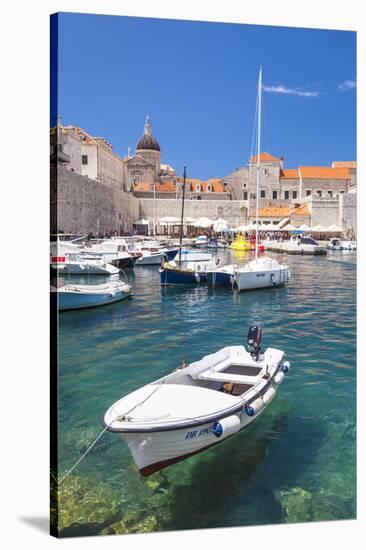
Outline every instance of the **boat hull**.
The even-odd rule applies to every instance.
[[[111,293],[101,294],[86,294],[66,292],[59,291],[58,296],[58,305],[59,311],[64,311],[75,310],[98,307],[117,302],[127,298],[131,296],[131,293],[127,293],[122,291],[118,291],[112,294]]]
[[[202,273],[198,274],[193,271],[187,271],[176,269],[171,269],[162,268],[160,271],[160,279],[162,285],[181,284],[198,284],[203,281],[207,279],[207,275]]]
[[[284,285],[289,279],[289,269],[285,267],[283,268],[275,268],[271,270],[255,271],[239,271],[234,274],[234,281],[238,291],[257,289]]]
[[[269,405],[265,405],[263,409],[254,416],[248,416],[243,408],[240,412],[236,414],[240,420],[240,427],[238,431],[225,436],[217,437],[213,430],[215,422],[204,423],[193,428],[188,428],[166,431],[147,433],[120,434],[123,441],[127,444],[141,475],[148,476],[173,464],[179,462],[204,451],[226,440],[232,435],[242,430],[255,420],[266,408]]]
[[[232,286],[233,282],[233,274],[228,272],[218,271],[213,271],[215,272],[210,272],[207,274],[208,280],[208,284],[212,285],[213,286]]]

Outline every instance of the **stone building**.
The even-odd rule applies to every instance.
[[[109,187],[116,189],[126,190],[125,181],[125,164],[123,159],[113,151],[112,145],[106,140],[100,137],[93,137],[84,130],[79,127],[69,125],[65,127],[58,123],[55,128],[51,130],[51,162],[58,146],[58,163],[63,165],[69,170],[92,180],[98,181]]]
[[[348,162],[334,161],[331,167],[323,166],[300,166],[294,169],[284,169],[284,157],[278,158],[266,152],[260,154],[259,194],[259,205],[264,208],[269,205],[295,207],[301,203],[304,198],[311,196],[315,198],[335,198],[343,193],[354,192],[356,188],[356,163],[352,161]],[[257,165],[257,157],[253,156],[249,161],[247,166],[238,169],[224,178],[223,180],[231,190],[234,199],[245,201],[249,212],[249,216],[253,215],[256,207]]]

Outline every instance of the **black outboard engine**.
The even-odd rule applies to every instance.
[[[260,346],[262,335],[262,328],[257,325],[252,325],[249,329],[247,340],[248,350],[253,359],[257,362],[261,348]]]

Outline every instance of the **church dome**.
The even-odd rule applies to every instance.
[[[160,147],[159,144],[155,138],[151,135],[143,135],[138,142],[136,148],[136,150],[153,150],[160,151]]]
[[[144,127],[144,134],[139,140],[136,147],[136,151],[141,150],[154,150],[160,152],[160,145],[152,134],[152,131],[149,116],[147,116]]]

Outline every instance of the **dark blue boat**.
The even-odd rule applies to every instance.
[[[233,275],[233,271],[230,266],[227,266],[228,269],[223,268],[213,271],[207,272],[207,279],[209,284],[213,286],[228,286],[232,287],[233,281],[232,279]]]
[[[180,284],[198,284],[208,279],[206,273],[198,273],[178,265],[175,267],[166,267],[164,263],[159,271],[160,275],[161,285]]]

